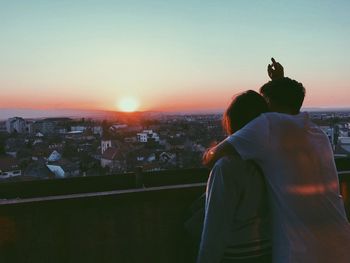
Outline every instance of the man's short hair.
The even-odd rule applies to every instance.
[[[277,79],[270,81],[262,86],[260,89],[260,92],[264,97],[267,101],[273,105],[280,107],[284,109],[288,109],[290,112],[295,114],[299,113],[301,107],[303,103],[305,95],[305,89],[302,84],[296,81],[286,77],[285,78]]]

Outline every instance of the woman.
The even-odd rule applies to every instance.
[[[235,156],[228,156],[218,160],[212,170],[207,184],[205,214],[204,224],[197,263],[202,263],[206,262],[210,263],[223,262],[255,263],[271,262],[270,229],[269,224],[268,197],[265,188],[264,180],[260,170],[253,162],[243,160]],[[249,90],[235,97],[225,112],[223,118],[223,127],[227,134],[231,135],[243,127],[249,122],[263,113],[268,111],[268,107],[263,97],[253,91]]]

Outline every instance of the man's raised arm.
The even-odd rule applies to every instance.
[[[221,142],[217,145],[207,150],[203,156],[203,164],[211,168],[217,160],[226,155],[237,155],[245,160],[249,159],[256,160],[265,155],[264,150],[268,147],[269,135],[269,127],[267,118],[261,114],[260,116],[253,120],[240,130],[238,131],[227,139]],[[273,58],[271,58],[272,64],[268,64],[267,70],[269,77],[273,80],[285,77],[284,76],[284,69],[282,65]]]
[[[267,70],[268,74],[268,75],[271,79],[272,80],[284,78],[284,69],[282,65],[273,58],[271,58],[272,64],[268,64]]]

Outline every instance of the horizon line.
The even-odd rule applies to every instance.
[[[0,121],[3,121],[13,117],[21,117],[25,119],[36,119],[65,117],[78,118],[99,118],[106,117],[110,118],[113,116],[107,116],[114,114],[157,114],[172,115],[176,114],[183,115],[191,114],[195,115],[216,114],[222,114],[225,109],[208,109],[186,110],[151,110],[128,112],[118,111],[114,110],[90,109],[45,109],[23,108],[0,108]],[[318,106],[316,107],[302,107],[301,111],[319,112],[326,111],[350,111],[350,106]]]

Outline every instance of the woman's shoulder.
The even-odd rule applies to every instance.
[[[215,166],[223,168],[227,167],[228,168],[239,167],[249,165],[250,162],[248,161],[243,160],[240,156],[236,155],[226,155],[228,156],[221,157],[215,164]]]
[[[214,166],[213,170],[220,170],[220,172],[224,175],[228,175],[232,176],[234,174],[238,174],[247,173],[249,170],[253,169],[251,161],[247,161],[243,160],[240,156],[229,155],[231,156],[225,156],[219,159]]]
[[[220,171],[220,175],[221,173],[223,177],[228,176],[231,178],[233,178],[240,177],[250,175],[261,174],[261,171],[259,167],[253,161],[245,160],[244,160],[239,156],[229,155],[231,156],[225,156],[219,159],[214,166],[213,168],[214,172],[215,170]]]

